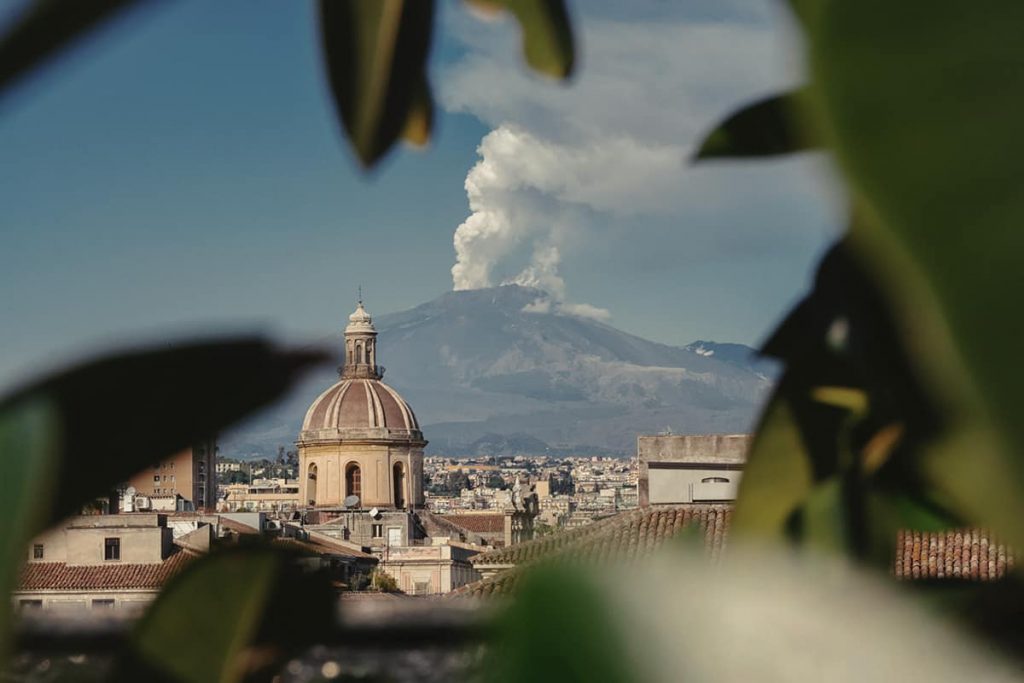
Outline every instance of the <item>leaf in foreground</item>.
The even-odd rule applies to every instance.
[[[486,11],[506,10],[513,14],[520,25],[524,55],[529,66],[540,73],[563,80],[572,74],[575,60],[575,48],[572,27],[564,0],[467,0],[473,5]]]
[[[173,680],[198,683],[207,681],[234,682],[259,670],[267,671],[301,648],[310,646],[333,625],[336,602],[329,585],[321,575],[303,575],[294,555],[259,546],[238,548],[217,552],[200,560],[169,584],[146,614],[132,637],[138,659],[125,662],[128,667],[145,666],[171,676]]]
[[[732,113],[702,140],[694,157],[695,161],[719,158],[765,157],[796,153],[818,147],[807,126],[799,118],[800,101],[804,96],[801,91],[773,96],[745,106]]]
[[[212,436],[285,393],[305,370],[327,358],[319,352],[281,350],[256,337],[193,343],[107,356],[78,366],[29,385],[0,401],[0,416],[9,416],[44,401],[51,408],[55,433],[59,435],[59,447],[50,463],[50,490],[36,492],[42,511],[28,531],[35,532],[74,512],[91,499],[109,493],[113,487],[145,467],[191,446],[196,440]],[[24,450],[4,448],[0,455],[5,460],[26,457]],[[24,487],[23,480],[9,480],[11,487]]]
[[[528,572],[516,593],[515,601],[499,621],[493,646],[493,656],[487,668],[489,680],[498,683],[534,682],[625,683],[636,680],[624,660],[622,642],[612,623],[613,613],[601,594],[584,572],[566,567],[544,567]]]
[[[993,525],[1016,545],[1024,544],[1024,516],[1018,493],[1024,483],[1024,428],[1019,397],[1024,381],[1024,365],[1018,361],[1024,342],[1019,303],[1024,297],[1024,178],[1020,166],[1024,148],[1019,122],[1024,119],[1024,93],[1018,78],[1024,71],[1024,3],[987,0],[966,4],[889,3],[878,0],[824,2],[807,20],[816,106],[841,164],[871,219],[859,222],[851,235],[853,244],[874,269],[898,311],[917,364],[925,370],[928,385],[950,405],[956,434],[948,437],[960,452],[945,449],[945,466],[959,464],[958,476],[947,481],[977,523]],[[1006,476],[1018,492],[1008,497],[993,492],[1005,487]]]
[[[319,5],[321,31],[328,78],[333,98],[346,133],[361,163],[366,167],[374,166],[403,134],[420,145],[429,137],[430,115],[426,65],[431,39],[434,9],[433,0],[321,0]]]

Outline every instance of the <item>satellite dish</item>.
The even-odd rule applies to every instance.
[[[369,511],[369,515],[373,518],[375,519],[379,517],[379,510],[375,507]]]
[[[360,500],[359,496],[355,495],[349,495],[344,499],[343,504],[346,508],[356,508],[359,506]]]

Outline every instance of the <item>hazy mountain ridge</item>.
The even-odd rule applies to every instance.
[[[416,412],[430,444],[428,451],[458,454],[472,451],[485,436],[490,448],[500,436],[528,435],[561,452],[592,449],[626,453],[634,448],[636,434],[671,429],[678,432],[737,432],[749,429],[776,373],[771,363],[757,357],[748,346],[700,341],[681,348],[652,342],[591,319],[553,312],[535,304],[547,300],[544,291],[512,285],[487,289],[450,292],[407,311],[374,317],[379,334],[379,360],[387,369],[385,380],[403,394]],[[277,444],[290,444],[296,438],[305,409],[318,393],[336,380],[335,372],[324,372],[311,379],[283,405],[263,415],[225,441],[225,449],[276,451]],[[332,342],[340,350],[341,330]],[[509,444],[525,443],[522,439],[508,439]]]

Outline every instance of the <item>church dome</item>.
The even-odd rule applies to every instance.
[[[302,427],[302,440],[365,439],[385,439],[422,441],[422,434],[414,413],[409,405],[393,388],[378,380],[370,379],[343,379],[320,395],[308,409]]]
[[[376,363],[377,333],[370,316],[360,300],[357,307],[350,316],[345,331],[345,355],[343,365],[339,368],[340,380],[325,391],[311,404],[304,418],[300,439],[300,443],[354,441],[388,441],[412,444],[425,445],[420,427],[411,408],[397,392],[381,380],[384,370]]]

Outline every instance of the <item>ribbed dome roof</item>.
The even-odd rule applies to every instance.
[[[342,379],[324,392],[313,402],[306,414],[302,428],[301,440],[392,439],[403,441],[422,441],[422,435],[414,413],[397,391],[379,380],[369,379]]]

